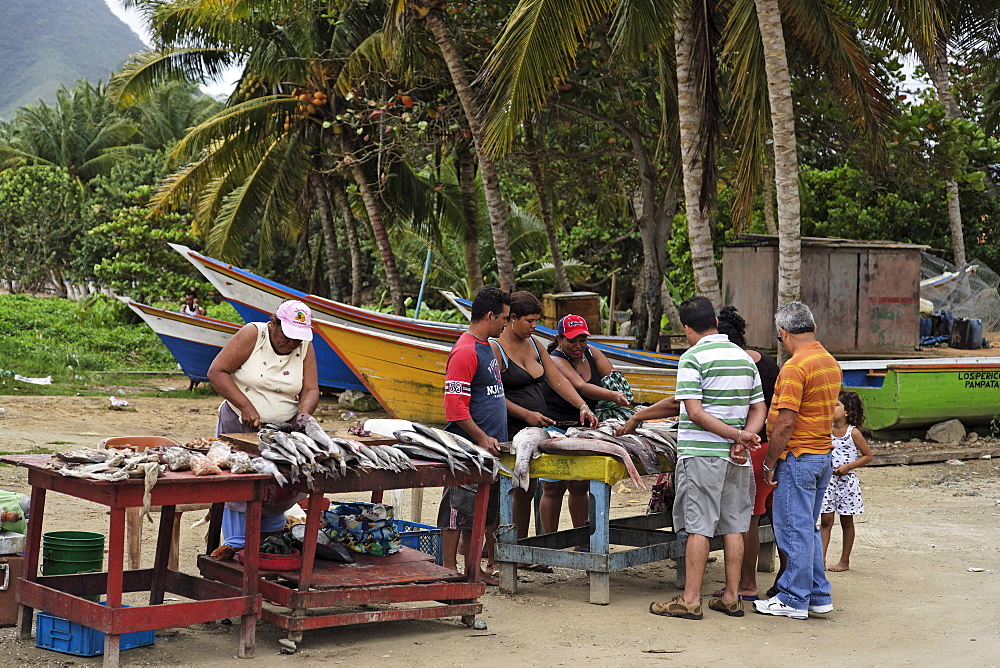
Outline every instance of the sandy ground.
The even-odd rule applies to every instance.
[[[490,589],[484,598],[486,631],[473,631],[452,620],[395,622],[307,632],[296,656],[278,654],[280,630],[265,623],[258,624],[256,657],[270,665],[310,664],[465,665],[470,663],[611,665],[670,662],[682,665],[730,664],[913,665],[961,662],[968,665],[1000,664],[1000,618],[995,601],[1000,597],[1000,460],[970,460],[961,465],[935,464],[870,468],[861,471],[867,513],[858,519],[858,535],[850,572],[830,574],[836,610],[828,616],[801,621],[756,615],[733,619],[706,609],[704,621],[670,620],[648,614],[649,603],[676,595],[672,561],[653,564],[612,574],[610,606],[589,605],[586,573],[559,569],[553,574],[524,573],[517,596]],[[0,397],[0,452],[21,452],[35,448],[64,449],[94,445],[104,436],[149,434],[169,436],[181,442],[213,434],[216,399],[132,399],[133,411],[109,411],[106,397]],[[235,658],[239,626],[212,623],[158,632],[155,646],[123,652],[123,662],[148,665],[249,665]],[[49,496],[44,530],[79,528],[107,533],[107,509],[59,495]],[[0,663],[7,665],[87,665],[101,662],[46,651],[16,639],[12,628],[0,629]],[[193,573],[204,530],[186,528],[197,517],[185,514],[181,569]],[[613,514],[622,516],[640,513],[646,499],[638,493],[614,493]],[[4,465],[0,470],[0,488],[27,492],[25,470]],[[707,569],[705,594],[722,583],[722,555]],[[424,522],[435,515],[439,493],[429,489],[424,502]],[[329,426],[341,417],[340,409],[326,405],[318,414]],[[154,525],[146,525],[144,562],[150,562]],[[831,556],[840,552],[839,527],[831,545]],[[766,589],[774,577],[762,572],[758,582]]]

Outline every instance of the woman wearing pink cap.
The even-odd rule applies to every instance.
[[[221,350],[209,368],[208,377],[214,389],[225,399],[220,406],[216,434],[257,432],[262,424],[291,422],[300,414],[311,415],[318,405],[319,393],[316,363],[312,344],[311,313],[310,308],[298,300],[282,302],[269,322],[256,322],[245,325]],[[230,558],[244,545],[245,503],[227,503],[223,519],[224,544],[211,556],[220,559]],[[284,512],[305,495],[289,495],[272,484],[262,511],[261,532],[268,533],[283,530],[285,521]]]
[[[556,340],[547,347],[554,365],[569,381],[574,390],[586,401],[586,406],[573,406],[552,390],[546,391],[547,415],[557,422],[577,421],[584,410],[593,411],[599,401],[606,401],[621,406],[628,406],[631,400],[623,392],[607,389],[602,384],[602,379],[614,373],[615,369],[602,351],[590,347],[587,342],[590,333],[585,319],[579,315],[569,314],[558,320]],[[589,514],[589,481],[544,481],[543,486],[543,495],[540,505],[540,514],[544,531],[550,533],[558,530],[559,517],[564,493],[569,490],[569,510],[574,528],[586,525]]]

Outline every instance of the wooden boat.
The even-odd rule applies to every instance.
[[[284,300],[297,299],[308,305],[316,316],[334,322],[385,331],[416,339],[453,343],[465,329],[466,325],[420,320],[371,311],[303,292],[237,267],[208,257],[179,244],[169,244],[172,248],[193,264],[234,307],[243,319],[249,321],[267,319]]]
[[[185,375],[195,382],[208,382],[207,373],[213,360],[224,345],[243,326],[225,321],[203,316],[191,316],[139,303],[127,298],[118,298],[138,315],[155,332],[177,361]],[[331,364],[328,360],[321,362],[319,355],[319,346],[313,345],[317,353],[318,381],[321,388],[332,390],[354,389],[365,391],[365,386],[343,362],[336,358],[336,364]],[[321,340],[323,348],[330,349]],[[329,357],[335,355],[329,350]]]
[[[993,357],[950,358],[853,361],[840,362],[844,376],[843,387],[857,392],[864,402],[866,414],[865,428],[876,431],[927,427],[943,420],[958,419],[968,426],[989,424],[1000,411],[1000,359]]]
[[[366,330],[388,332],[416,340],[441,342],[449,345],[455,342],[467,325],[430,321],[374,312],[303,292],[237,267],[211,258],[178,244],[169,245],[194,265],[234,307],[246,321],[259,320],[270,316],[281,302],[290,299],[298,299],[309,305],[315,315],[331,322],[359,327]],[[627,349],[607,344],[592,343],[607,355],[617,367],[619,363],[660,368],[675,368],[680,356]],[[555,337],[555,330],[538,326],[537,334],[552,341]]]
[[[191,316],[139,303],[127,298],[118,298],[124,303],[144,321],[158,336],[174,357],[187,377],[196,382],[207,382],[207,372],[213,360],[224,345],[242,326],[212,318]]]
[[[395,334],[322,320],[314,317],[313,324],[315,330],[363,381],[367,388],[383,407],[396,418],[435,424],[444,424],[443,395],[446,362],[451,346],[429,341],[418,341]],[[651,403],[673,394],[676,382],[676,369],[618,366],[631,384],[636,402]]]
[[[621,362],[639,366],[650,366],[662,368],[676,368],[680,355],[630,349],[621,345],[621,343],[612,341],[623,337],[606,337],[597,335],[589,337],[588,342],[592,347],[599,349],[609,358],[617,363]],[[460,297],[449,291],[440,290],[441,295],[466,317],[471,319],[471,301]],[[536,328],[535,333],[549,341],[556,339],[557,331],[539,324]]]

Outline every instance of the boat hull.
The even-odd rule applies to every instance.
[[[158,336],[174,357],[184,373],[193,381],[206,382],[208,369],[218,353],[228,340],[240,329],[239,325],[215,319],[195,317],[169,311],[124,299],[122,301],[142,319]]]
[[[320,335],[354,371],[364,382],[367,388],[386,410],[396,418],[434,424],[444,424],[443,395],[447,357],[451,347],[437,343],[413,341],[396,335],[369,331],[356,327],[314,319],[314,327]],[[671,369],[650,369],[625,367],[620,369],[632,385],[636,402],[651,402],[673,395],[676,383],[676,371]]]
[[[902,364],[890,364],[883,370],[876,370],[862,376],[845,369],[845,389],[856,391],[864,402],[866,414],[865,428],[875,431],[920,428],[951,419],[960,419],[966,426],[987,425],[1000,410],[1000,362],[963,363],[950,361],[946,363],[928,363],[922,361]]]
[[[344,325],[351,325],[375,332],[387,332],[419,341],[431,341],[452,345],[467,327],[459,324],[421,320],[374,312],[302,292],[236,267],[203,255],[181,245],[171,244],[174,249],[194,265],[234,307],[244,319],[258,319],[273,312],[280,303],[288,299],[298,299],[310,306],[314,314],[328,321]],[[614,363],[661,368],[676,368],[679,356],[626,349],[611,345],[595,343]],[[548,340],[554,339],[556,331],[540,326],[535,332]]]

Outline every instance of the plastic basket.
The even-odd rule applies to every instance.
[[[434,526],[399,520],[394,520],[394,527],[400,535],[401,543],[406,547],[432,555],[437,565],[442,565],[442,533],[440,529]]]
[[[73,655],[88,657],[102,655],[104,650],[104,633],[44,612],[38,612],[36,624],[36,647]],[[155,644],[155,630],[149,630],[122,634],[120,638],[120,649],[124,650]]]

